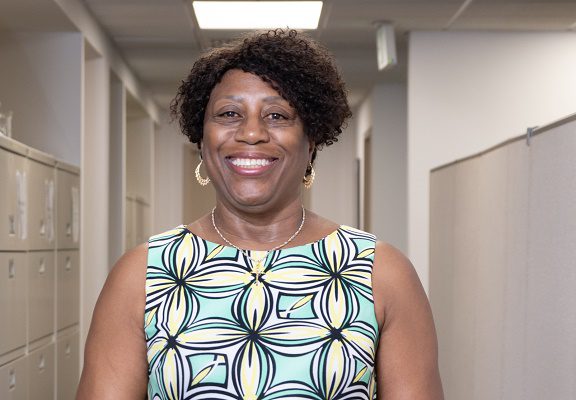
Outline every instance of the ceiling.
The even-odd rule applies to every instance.
[[[386,82],[405,82],[407,71],[407,33],[416,30],[470,30],[561,31],[576,30],[576,0],[324,0],[319,29],[309,33],[328,47],[334,54],[350,90],[350,101],[354,106],[366,95],[374,84]],[[191,6],[191,0],[84,0],[90,11],[116,44],[126,61],[149,90],[160,107],[166,108],[176,92],[178,84],[186,75],[192,64],[202,51],[238,35],[243,32],[218,30],[214,31],[199,30]],[[382,21],[392,22],[396,29],[398,66],[378,72],[376,60],[376,24]],[[24,11],[28,2],[38,3],[33,0],[0,0],[0,8],[9,3],[16,4]],[[36,13],[41,21],[46,21],[46,13]]]

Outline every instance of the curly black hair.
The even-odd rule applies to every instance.
[[[345,86],[332,57],[328,51],[312,39],[294,30],[277,29],[264,32],[256,32],[222,47],[213,49],[195,62],[186,80],[182,82],[175,97],[170,106],[172,116],[178,120],[182,131],[192,143],[197,143],[199,147],[203,136],[203,126],[205,110],[212,91],[228,70],[239,69],[256,75],[268,83],[285,99],[294,107],[302,121],[306,135],[314,141],[317,149],[330,145],[337,141],[346,121],[352,114],[347,101]],[[313,160],[316,154],[314,150]]]

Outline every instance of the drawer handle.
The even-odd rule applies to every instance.
[[[15,389],[16,385],[16,373],[14,369],[10,369],[9,374],[9,390],[11,391]]]
[[[66,356],[70,356],[71,352],[71,347],[70,343],[66,343],[65,352],[65,354]]]
[[[9,279],[14,279],[15,277],[15,272],[16,274],[15,268],[14,259],[9,259],[8,264],[8,275]]]
[[[39,268],[38,272],[40,273],[38,274],[44,274],[46,270],[45,262],[44,258],[41,258],[40,261]]]
[[[40,236],[45,236],[46,234],[46,225],[44,219],[41,219],[40,222],[40,227],[39,232]]]
[[[45,370],[45,361],[44,354],[41,354],[40,357],[39,361],[38,366],[39,371],[42,372]]]
[[[65,265],[65,269],[66,271],[70,271],[72,267],[71,263],[71,259],[68,255],[68,257],[66,257]]]
[[[69,222],[67,223],[66,224],[66,236],[70,237],[72,234],[72,227],[70,222]]]
[[[9,232],[8,232],[10,236],[15,236],[16,234],[16,224],[15,217],[14,215],[10,215],[8,216],[9,220]]]

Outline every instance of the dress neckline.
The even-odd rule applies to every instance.
[[[285,250],[289,250],[307,247],[314,245],[325,240],[330,236],[336,234],[347,227],[344,225],[339,225],[338,227],[324,236],[314,241],[295,246],[283,247],[269,252],[272,253]],[[208,240],[191,231],[190,230],[187,225],[183,224],[177,228],[182,228],[188,234],[201,240],[206,243],[225,248],[233,249],[237,251],[236,248],[227,244],[223,244]],[[264,252],[267,250],[242,249],[250,253],[257,252]]]

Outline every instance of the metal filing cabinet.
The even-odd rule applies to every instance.
[[[79,277],[79,250],[57,250],[57,283],[56,287],[57,293],[57,329],[58,331],[78,323],[79,319],[80,284]]]
[[[31,352],[28,356],[28,378],[29,400],[49,400],[54,399],[55,383],[55,352],[54,343]]]
[[[27,177],[26,168],[26,161],[25,157],[28,151],[27,147],[7,137],[0,136],[0,181],[2,184],[2,190],[0,190],[0,251],[6,251],[25,250],[27,247],[27,234],[26,207],[27,197],[26,192],[27,188],[26,181]]]
[[[53,157],[0,135],[0,400],[42,400],[74,398],[79,378],[79,303],[80,299],[79,260],[80,199],[79,168],[62,162],[56,162]]]
[[[56,163],[53,157],[33,149],[29,149],[27,171],[28,214],[27,218],[28,224],[28,249],[33,250],[42,250],[53,249],[55,244],[55,172],[54,167]]]
[[[54,331],[55,293],[55,255],[54,251],[28,252],[28,288],[29,292],[28,301],[28,327],[29,343],[33,343],[39,339],[52,335]]]
[[[24,348],[26,344],[26,304],[27,298],[26,294],[27,272],[26,263],[27,257],[26,253],[10,252],[0,252],[0,364],[1,364],[24,354]]]
[[[73,249],[79,247],[80,217],[80,201],[79,170],[78,168],[62,162],[57,162],[56,178],[57,184],[57,220],[56,224],[57,248],[62,249]]]
[[[79,380],[79,333],[76,331],[69,334],[63,334],[57,341],[57,390],[57,400],[74,400]]]
[[[28,400],[28,384],[27,361],[27,357],[23,357],[16,361],[0,367],[0,399],[5,400]]]

